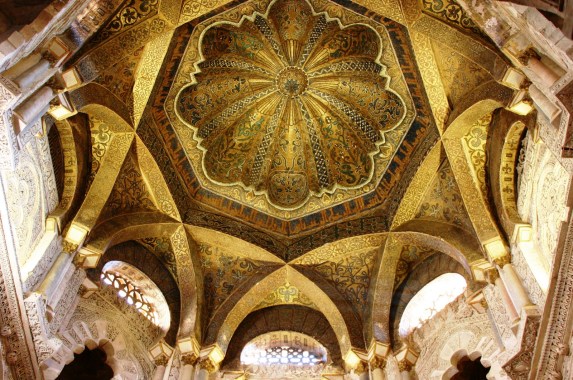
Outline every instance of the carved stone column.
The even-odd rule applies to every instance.
[[[153,374],[152,380],[163,380],[164,374],[165,376],[166,367],[173,352],[173,348],[170,347],[166,342],[162,340],[153,346],[149,351],[150,354],[156,366],[155,370]]]
[[[409,345],[404,345],[395,355],[398,365],[400,371],[401,379],[404,380],[410,380],[411,376],[410,377],[410,372],[415,364],[418,358],[419,353],[414,350],[413,348],[408,346]]]
[[[16,85],[8,79],[0,76],[0,168],[5,169],[13,169],[15,165],[15,155],[18,149],[16,138],[12,124],[11,117],[11,109],[22,94]]]
[[[485,272],[484,279],[489,283],[496,286],[499,291],[504,306],[506,310],[508,316],[514,326],[518,323],[519,319],[519,314],[514,305],[510,297],[507,287],[507,285],[500,276],[501,269],[497,269],[492,263],[487,263],[488,268]],[[500,267],[506,265],[509,261],[505,258],[498,260],[494,262]]]
[[[163,378],[165,374],[166,366],[168,362],[168,358],[161,356],[163,357],[156,358],[154,362],[156,366],[155,371],[154,371],[152,380],[163,380]]]
[[[407,360],[403,360],[398,362],[399,371],[400,371],[401,380],[409,380],[411,379],[410,372],[412,369],[412,364],[410,364]]]
[[[530,69],[537,75],[544,85],[550,87],[559,79],[559,75],[557,74],[541,61],[541,57],[532,49],[527,49],[519,58],[521,63],[526,66]]]
[[[196,380],[208,380],[210,375],[208,374],[213,373],[217,370],[217,366],[216,365],[212,360],[208,358],[204,358],[199,361],[199,369],[197,375]]]
[[[526,291],[512,264],[505,264],[499,272],[502,280],[506,287],[510,298],[518,314],[523,308],[527,306],[531,306],[532,304]]]
[[[192,380],[195,376],[195,366],[199,359],[200,351],[200,346],[197,340],[193,337],[186,337],[188,338],[178,339],[177,346],[181,354],[181,363],[182,365],[179,377],[179,380]]]
[[[534,85],[529,85],[529,94],[531,98],[537,106],[547,117],[551,121],[555,120],[559,115],[561,113],[561,109],[555,105],[555,103],[549,100],[543,93],[543,92]]]
[[[194,354],[186,354],[181,357],[181,361],[182,365],[179,377],[179,380],[194,380],[195,366],[198,361],[198,357]]]
[[[224,353],[217,344],[214,344],[203,348],[200,353],[199,370],[196,377],[196,380],[207,380],[210,373],[215,373],[218,369],[219,365],[224,358]]]
[[[370,362],[371,378],[373,380],[386,380],[386,376],[384,370],[386,366],[386,362],[387,363],[385,358],[378,356],[373,357]]]
[[[514,323],[519,320],[519,315],[516,310],[510,298],[505,285],[499,276],[495,281],[495,286],[499,289],[502,299],[503,303],[510,318],[513,324]]]
[[[364,380],[369,378],[369,373],[368,352],[362,349],[358,348],[351,348],[344,356],[345,367],[347,372],[345,378],[349,379],[358,380]]]
[[[371,376],[372,380],[386,380],[386,376],[384,370],[386,366],[387,360],[386,362],[387,357],[390,352],[390,347],[389,343],[386,343],[375,340],[372,340],[368,351],[368,357]]]

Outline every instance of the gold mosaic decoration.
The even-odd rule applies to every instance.
[[[339,292],[348,300],[359,316],[364,316],[366,312],[370,282],[376,257],[385,238],[385,234],[371,234],[344,239],[324,246],[310,252],[292,262],[296,265],[303,265],[312,269],[334,285]]]
[[[167,237],[146,237],[137,241],[145,247],[157,257],[167,268],[176,281],[177,279],[177,265],[175,255],[172,249],[170,239]]]
[[[147,186],[144,180],[134,153],[135,147],[133,146],[128,154],[118,175],[112,191],[108,198],[105,206],[100,215],[100,222],[125,213],[135,212],[156,211],[157,209]]]
[[[108,124],[94,117],[90,117],[90,128],[92,155],[90,175],[88,179],[88,188],[93,181],[101,165],[102,160],[108,149],[110,141],[111,141],[112,133]]]
[[[319,310],[309,297],[299,290],[296,286],[292,285],[288,281],[283,285],[282,285],[275,290],[262,300],[260,304],[253,309],[256,310],[276,305],[295,304],[310,307],[314,309]]]
[[[225,195],[286,218],[290,218],[361,195],[374,189],[413,118],[412,105],[385,28],[358,24],[356,16],[350,18],[353,22],[346,25],[342,20],[332,19],[327,12],[317,13],[306,1],[280,0],[270,5],[265,16],[258,13],[244,17],[238,24],[222,21],[204,29],[200,37],[198,54],[193,53],[191,43],[187,57],[196,56],[192,83],[182,83],[186,70],[191,71],[188,62],[183,63],[171,93],[174,104],[166,104],[166,110],[183,141],[193,139],[184,145],[204,185]],[[188,133],[178,125],[193,131]]]
[[[360,316],[365,317],[370,287],[370,281],[376,255],[380,250],[377,248],[372,250],[348,253],[345,257],[339,258],[338,260],[328,261],[311,267],[318,273],[333,284],[340,293],[348,300],[352,307]]]
[[[481,84],[494,79],[485,69],[469,59],[460,52],[440,42],[433,41],[432,45],[444,88],[448,98],[454,108],[459,102],[463,101],[466,95]]]
[[[399,259],[396,266],[396,273],[394,279],[394,288],[397,288],[413,269],[418,264],[422,262],[430,256],[436,253],[434,250],[410,244],[404,244]]]
[[[130,113],[133,113],[133,98],[134,96],[133,89],[135,78],[135,73],[142,55],[143,48],[139,48],[119,62],[112,66],[97,78],[94,82],[99,84],[109,90],[119,101],[123,102],[130,111]]]
[[[486,151],[487,131],[492,119],[492,113],[485,115],[474,123],[468,133],[463,137],[462,142],[473,172],[484,198],[487,199],[488,190],[487,192],[486,173],[485,169],[486,163]]]
[[[252,275],[259,271],[264,262],[257,261],[238,256],[232,255],[229,251],[222,248],[205,244],[199,244],[199,250],[204,280],[205,300],[207,308],[207,315],[211,316],[213,313],[231,294],[237,288]]]
[[[469,231],[472,231],[472,224],[467,214],[459,188],[454,176],[450,165],[448,161],[444,160],[439,169],[432,179],[426,191],[425,196],[419,206],[415,217],[422,219],[434,219],[447,221],[447,222],[464,228]]]

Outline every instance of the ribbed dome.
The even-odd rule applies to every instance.
[[[195,129],[203,151],[203,167],[209,179],[222,184],[240,184],[246,188],[266,193],[269,201],[280,208],[292,209],[302,205],[311,193],[317,194],[337,188],[355,188],[367,183],[373,174],[374,156],[384,141],[383,133],[397,126],[404,117],[405,107],[399,96],[388,88],[382,65],[377,63],[381,52],[381,41],[375,31],[364,25],[341,26],[338,21],[328,21],[325,14],[315,15],[308,3],[298,0],[280,0],[270,7],[267,18],[260,15],[244,20],[240,25],[218,24],[208,29],[202,38],[200,71],[196,76],[196,83],[182,89],[177,100],[177,110],[181,118]]]

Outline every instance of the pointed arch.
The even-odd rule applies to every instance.
[[[413,220],[402,224],[398,229],[389,234],[382,251],[378,266],[375,270],[376,275],[372,280],[371,290],[372,304],[371,320],[370,325],[365,327],[365,335],[367,339],[373,338],[379,341],[389,343],[391,339],[391,326],[390,315],[392,299],[394,293],[396,270],[404,243],[413,244],[440,252],[448,256],[458,263],[468,278],[473,279],[471,264],[483,258],[482,250],[478,241],[472,234],[459,227],[444,222],[434,221]]]
[[[165,337],[165,341],[174,346],[181,319],[180,316],[182,308],[182,304],[180,294],[179,287],[176,281],[162,262],[144,247],[134,241],[128,241],[117,245],[107,250],[105,255],[100,259],[97,267],[86,271],[91,280],[95,282],[99,282],[99,277],[105,264],[111,261],[120,261],[128,264],[139,270],[153,282],[161,292],[167,303],[171,317],[170,325]]]
[[[337,306],[319,287],[292,267],[286,265],[267,276],[250,289],[234,306],[225,316],[224,320],[217,324],[209,326],[208,332],[206,336],[207,341],[204,343],[211,343],[215,340],[225,353],[231,339],[239,325],[252,310],[260,303],[261,299],[286,281],[300,289],[305,289],[306,293],[310,299],[318,308],[321,313],[325,316],[335,332],[341,352],[344,355],[354,344],[351,339],[351,335],[349,331],[350,326],[348,326]]]
[[[489,207],[472,175],[470,164],[464,152],[464,148],[461,142],[462,137],[467,134],[472,125],[483,116],[499,108],[506,107],[514,95],[512,90],[494,81],[490,81],[481,85],[469,94],[450,115],[447,129],[444,133],[442,141],[455,178],[459,186],[461,195],[476,233],[480,242],[486,249],[491,259],[500,259],[508,255],[506,243],[499,231],[495,220],[489,212]],[[495,249],[488,249],[489,245],[495,247]],[[488,245],[493,242],[497,243]]]

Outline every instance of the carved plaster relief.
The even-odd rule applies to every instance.
[[[23,146],[18,155],[15,171],[6,171],[2,173],[2,179],[5,184],[5,195],[8,206],[8,210],[11,222],[10,224],[14,235],[18,260],[21,266],[29,259],[34,249],[44,234],[44,225],[47,214],[57,206],[58,200],[57,192],[47,137],[41,133],[43,123],[39,121],[29,128],[30,133],[22,138],[21,142]],[[35,131],[36,137],[30,134]]]
[[[44,206],[42,200],[41,176],[38,168],[30,155],[22,150],[16,168],[15,172],[4,172],[2,176],[3,181],[6,187],[6,199],[8,206],[8,210],[11,222],[12,233],[14,234],[15,244],[19,262],[22,266],[30,256],[32,249],[43,233]]]
[[[453,354],[462,349],[469,353],[480,352],[483,364],[492,368],[491,373],[496,372],[495,379],[509,379],[503,373],[495,357],[500,349],[496,342],[494,333],[491,327],[491,321],[486,313],[479,313],[474,310],[461,299],[446,308],[432,320],[430,324],[422,327],[419,331],[414,332],[414,340],[422,349],[415,368],[418,379],[441,380],[444,373],[451,365],[451,359]]]
[[[546,259],[551,262],[556,249],[561,223],[566,219],[568,210],[566,206],[567,194],[570,181],[570,177],[567,171],[558,161],[542,140],[535,142],[528,136],[527,145],[517,204],[520,217],[531,224],[535,233],[534,239]]]

